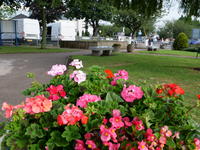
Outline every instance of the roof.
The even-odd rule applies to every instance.
[[[18,19],[29,18],[29,17],[23,14],[19,14],[19,15],[14,16],[16,17],[11,18],[11,20]]]

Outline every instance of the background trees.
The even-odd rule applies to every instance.
[[[187,36],[187,37],[191,38],[192,34],[192,29],[195,28],[199,28],[200,26],[200,22],[198,20],[194,19],[193,20],[190,18],[181,17],[180,19],[174,21],[166,22],[165,26],[159,29],[158,35],[159,34],[161,38],[167,38],[172,37],[170,38],[175,38],[179,35],[178,34],[182,32],[186,34]]]
[[[72,19],[76,18],[77,19],[85,19],[86,25],[87,23],[93,27],[93,36],[97,36],[99,30],[100,24],[99,26],[99,21],[102,20],[110,21],[112,17],[112,15],[113,9],[114,9],[109,0],[70,0],[66,2],[67,10],[66,17]]]

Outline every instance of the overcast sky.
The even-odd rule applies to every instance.
[[[163,26],[164,25],[166,21],[175,20],[176,20],[181,17],[182,12],[180,11],[179,7],[179,3],[176,1],[172,1],[170,9],[166,15],[162,16],[162,18],[158,20],[159,21],[155,24],[158,26]]]

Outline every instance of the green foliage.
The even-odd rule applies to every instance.
[[[93,27],[93,36],[97,36],[97,35],[99,31],[99,22],[100,20],[104,20],[108,21],[111,20],[112,16],[112,12],[114,8],[112,6],[110,2],[106,0],[100,0],[96,1],[92,0],[69,0],[71,1],[67,1],[66,4],[68,8],[68,10],[65,15],[67,18],[74,19],[74,18],[79,19],[83,19]]]
[[[67,141],[70,142],[74,140],[82,138],[81,137],[81,136],[79,132],[79,127],[75,126],[67,126],[66,125],[65,130],[62,134],[63,139],[64,138],[66,138]]]
[[[195,28],[199,28],[200,24],[200,22],[199,21],[194,19],[192,20],[184,18],[179,18],[179,19],[174,21],[170,21],[166,22],[164,27],[160,28],[158,33],[160,36],[160,37],[165,39],[166,38],[175,38],[177,37],[179,33],[184,32],[190,39],[192,35],[192,29]]]
[[[4,7],[0,7],[0,19],[4,19],[7,18],[14,13],[14,9],[9,7],[10,6],[2,6]]]
[[[114,25],[114,26],[105,25],[101,25],[99,28],[100,31],[101,29],[101,36],[106,37],[112,37],[118,33],[118,32],[122,32],[122,27],[118,27]]]
[[[148,28],[155,23],[156,18],[160,15],[159,14],[152,16],[147,16],[144,11],[140,11],[142,12],[132,9],[122,9],[124,10],[119,10],[114,13],[116,13],[113,18],[113,22],[118,26],[120,27],[124,27],[128,28],[131,32],[133,36],[137,30],[138,31],[140,29],[144,29],[142,30],[146,33],[153,29]]]
[[[183,50],[183,49],[188,47],[189,46],[188,42],[188,38],[187,35],[186,35],[182,32],[183,33],[179,33],[179,34],[175,40],[173,44],[173,48],[176,50]]]
[[[36,124],[32,124],[28,127],[27,127],[25,135],[27,135],[34,139],[34,138],[38,138],[36,137],[40,138],[44,137],[44,132],[40,125]]]

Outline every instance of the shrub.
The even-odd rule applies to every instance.
[[[188,38],[186,34],[182,32],[180,33],[179,33],[173,44],[173,49],[178,50],[183,50],[183,49],[188,47],[189,46],[188,42]]]
[[[62,65],[56,65],[47,73],[53,77],[48,84],[41,84],[37,82],[33,82],[31,88],[26,89],[23,93],[28,97],[22,104],[14,106],[8,104],[4,101],[2,109],[5,111],[5,115],[8,120],[0,124],[0,136],[4,135],[1,150],[12,149],[22,150],[26,149],[35,150],[43,149],[54,150],[61,149],[74,150],[116,150],[120,149],[125,150],[143,150],[152,149],[159,150],[163,149],[165,150],[174,149],[178,150],[185,149],[200,149],[200,140],[199,125],[192,120],[189,114],[191,110],[184,105],[183,100],[184,90],[176,84],[152,85],[148,86],[144,84],[137,85],[133,82],[128,80],[128,72],[124,70],[120,70],[114,74],[108,69],[104,70],[103,68],[96,66],[91,67],[86,75],[82,70],[77,70],[83,67],[82,62],[78,60],[74,60],[70,64],[67,71],[70,75],[63,72],[67,69]],[[193,108],[199,106],[200,103],[198,99],[197,104],[191,107]],[[76,70],[70,71],[70,67]],[[197,98],[200,99],[200,94]]]
[[[115,43],[111,46],[114,47],[121,47],[121,44]]]

